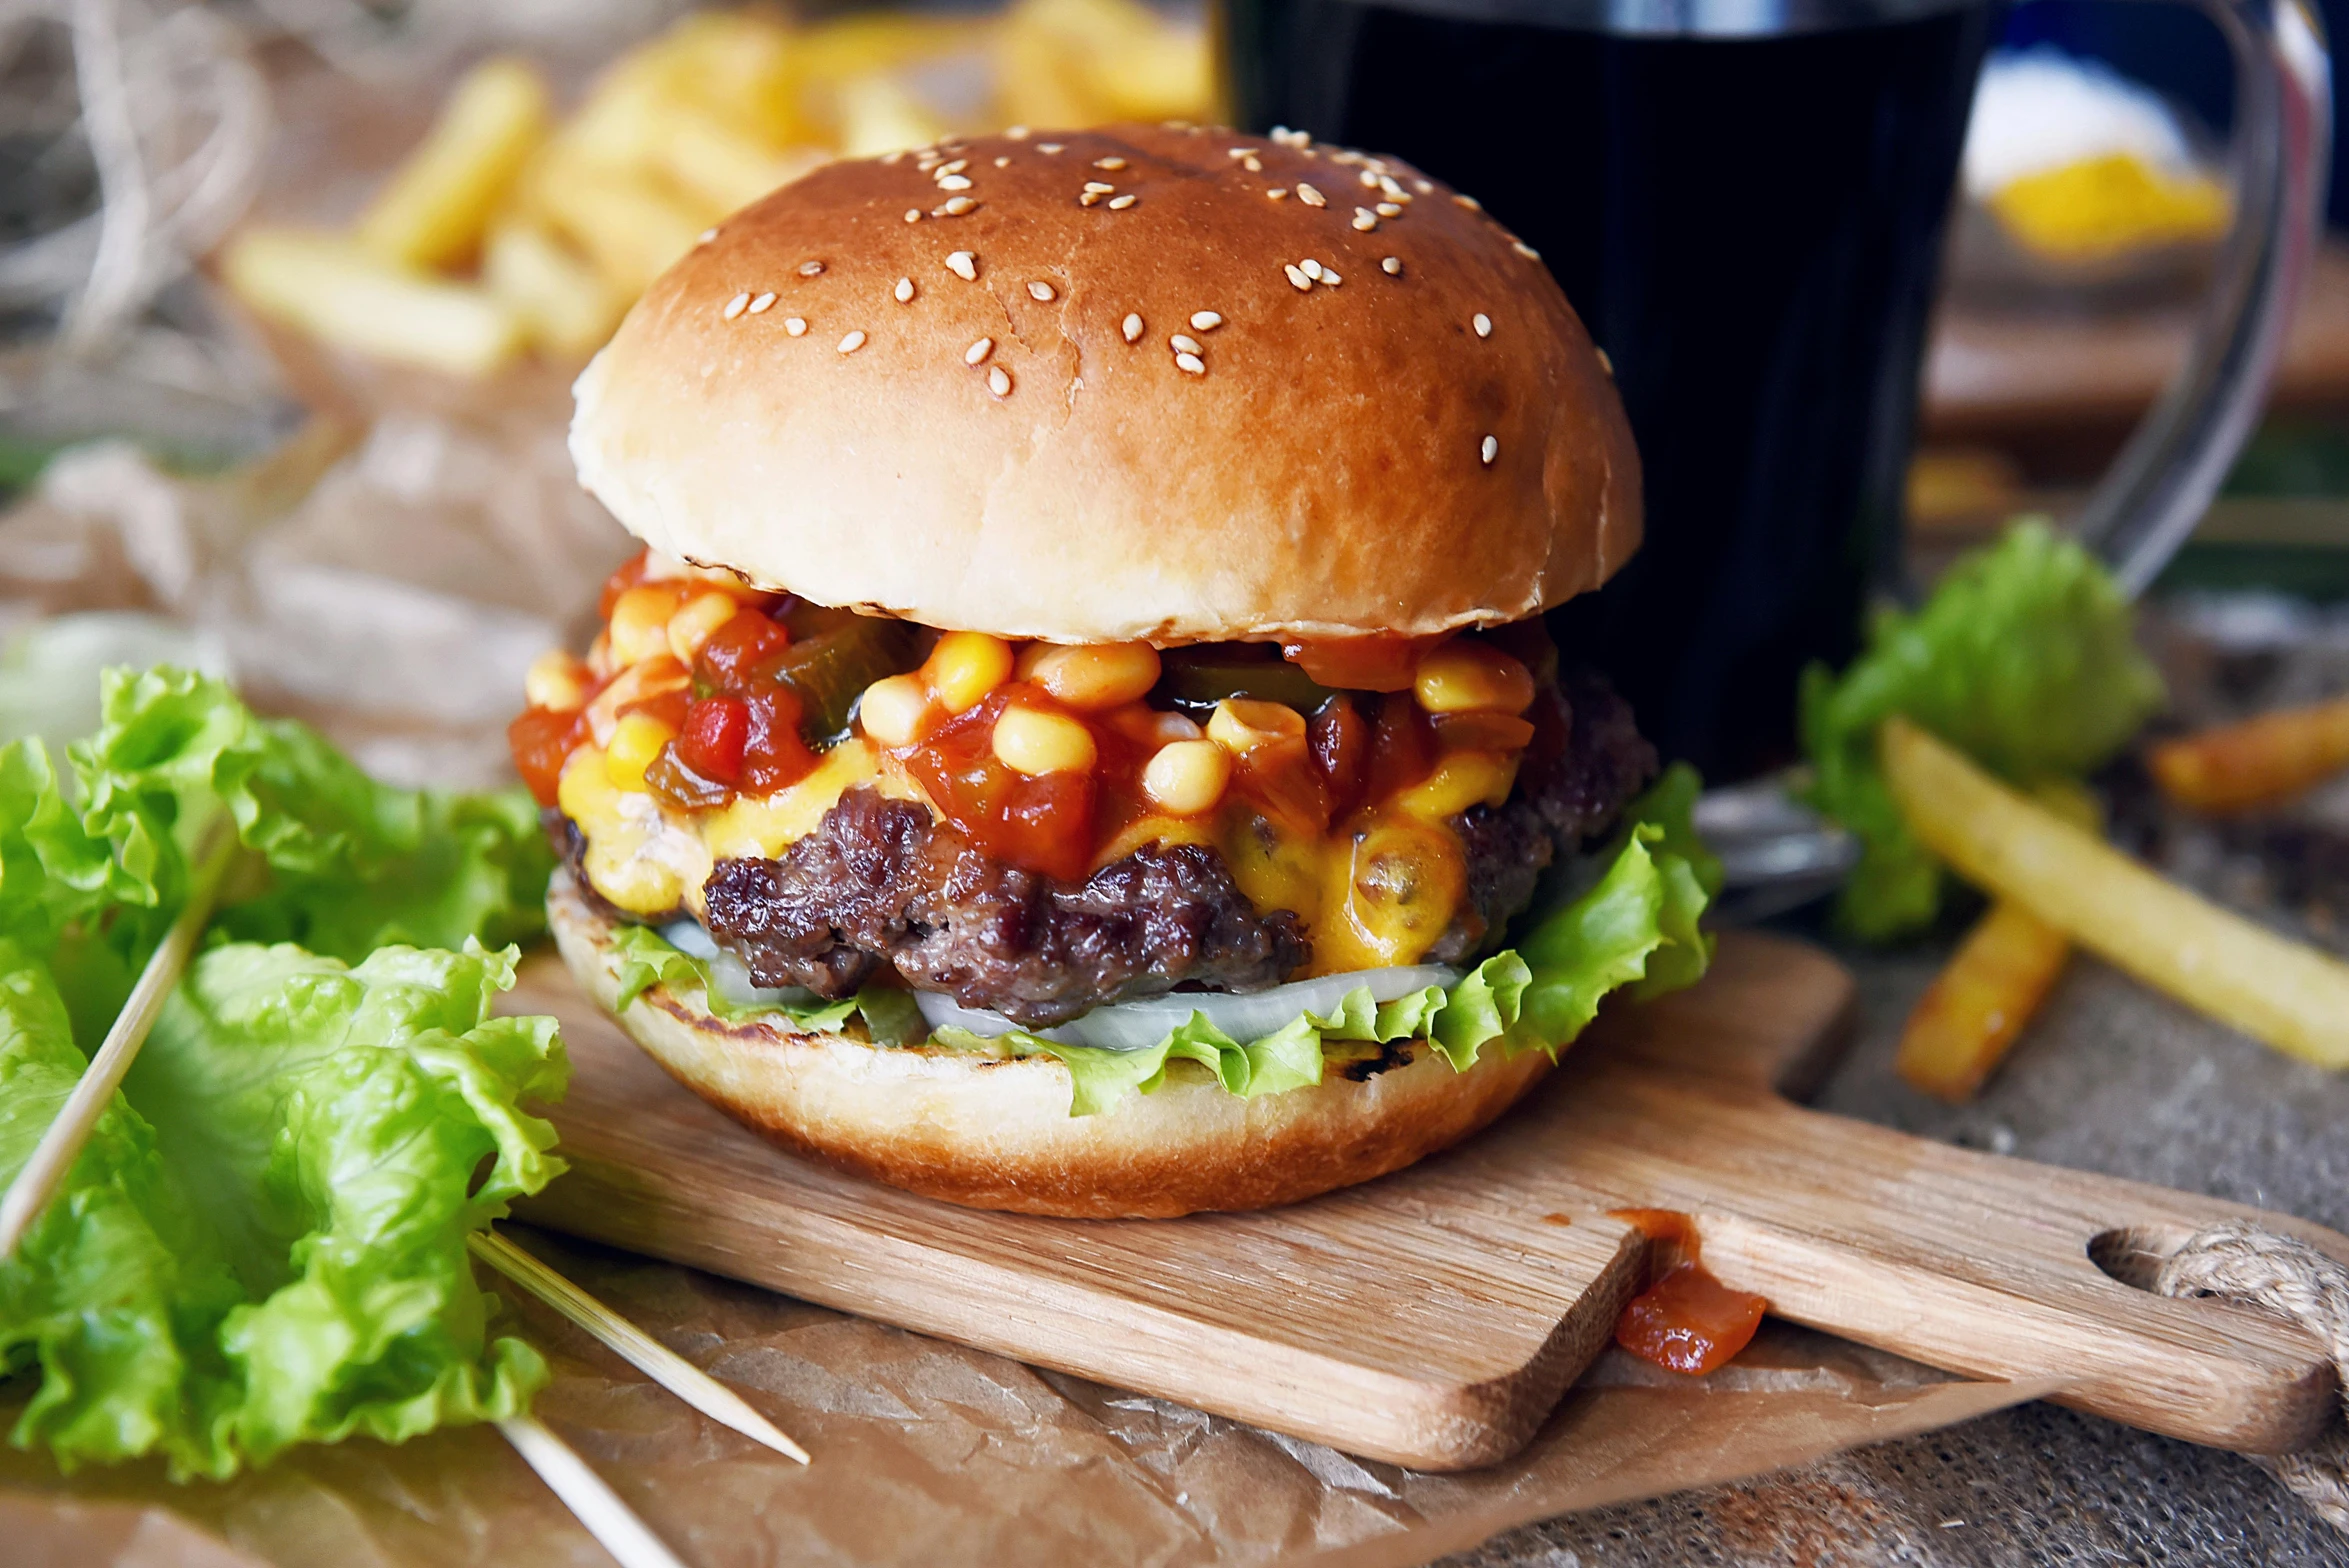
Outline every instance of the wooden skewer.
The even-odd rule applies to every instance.
[[[473,1253],[705,1415],[805,1465],[811,1461],[807,1451],[734,1392],[531,1254],[500,1235],[484,1231],[467,1237]]]
[[[128,1000],[81,1078],[0,1201],[0,1262],[12,1257],[24,1234],[46,1208],[126,1074],[178,980],[207,922],[237,841],[231,820],[223,813],[209,822],[199,839],[187,901],[142,972]]]
[[[525,1415],[498,1420],[497,1427],[511,1445],[600,1544],[625,1568],[685,1568],[677,1556],[610,1487],[572,1447],[533,1416]]]

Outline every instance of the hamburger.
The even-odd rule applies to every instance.
[[[1610,988],[1681,983],[1704,966],[1696,855],[1640,801],[1657,761],[1607,681],[1553,648],[1541,612],[1604,583],[1639,542],[1639,465],[1608,367],[1535,254],[1462,197],[1404,164],[1279,133],[1125,126],[968,139],[819,169],[713,228],[646,293],[578,381],[571,447],[581,480],[647,548],[608,584],[592,648],[539,660],[511,740],[565,861],[548,894],[553,931],[577,979],[673,1075],[764,1135],[851,1170],[954,1203],[1066,1216],[1160,1216],[1286,1203],[1400,1168],[1477,1130],[1528,1091]]]

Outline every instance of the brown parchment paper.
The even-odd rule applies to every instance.
[[[536,1406],[689,1563],[705,1568],[808,1563],[873,1568],[965,1562],[1196,1565],[1291,1563],[1370,1568],[1423,1563],[1518,1524],[1586,1507],[1747,1476],[1966,1419],[2042,1391],[1955,1379],[1898,1358],[1772,1321],[1739,1359],[1705,1379],[1678,1378],[1610,1350],[1572,1392],[1526,1452],[1504,1465],[1458,1475],[1420,1474],[662,1264],[513,1227],[515,1237],[748,1398],[815,1453],[806,1470],[699,1416],[542,1307],[508,1293],[511,1319],[549,1354],[556,1375]],[[363,1441],[293,1451],[272,1467],[225,1484],[170,1485],[155,1465],[61,1474],[41,1455],[0,1449],[0,1563],[105,1568],[332,1565],[336,1568],[553,1568],[610,1561],[492,1429],[446,1431],[398,1448]]]

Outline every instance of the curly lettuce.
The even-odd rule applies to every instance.
[[[442,1424],[519,1414],[546,1372],[527,1345],[488,1333],[489,1298],[473,1286],[465,1239],[558,1173],[551,1127],[521,1107],[562,1093],[568,1071],[552,1019],[489,1017],[493,996],[512,984],[516,951],[481,947],[536,929],[536,888],[549,859],[527,806],[498,796],[439,795],[378,785],[303,727],[256,719],[223,684],[175,671],[110,674],[102,723],[61,778],[38,741],[0,747],[0,1185],[14,1177],[71,1090],[156,937],[184,898],[193,825],[225,809],[251,855],[232,877],[208,938],[56,1197],[0,1271],[0,1374],[39,1373],[12,1439],[47,1446],[65,1467],[160,1453],[176,1476],[226,1476],[298,1442],[365,1434],[394,1442]],[[318,949],[225,941],[232,935],[298,936]]]
[[[1838,915],[1847,929],[1867,940],[1890,940],[1928,926],[1939,913],[1945,874],[1901,818],[1878,763],[1877,730],[1894,713],[1907,717],[2017,785],[2083,774],[2111,757],[2162,703],[2160,677],[2135,641],[2134,612],[2126,596],[2085,550],[2036,519],[2014,525],[1996,545],[1958,561],[1915,613],[1887,609],[1874,620],[1862,655],[1839,676],[1816,664],[1805,672],[1800,695],[1800,726],[1814,776],[1804,798],[1858,837],[1863,856],[1841,893]]]
[[[1282,1028],[1251,1041],[1234,1040],[1198,1011],[1154,1047],[1127,1051],[1070,1044],[1017,1028],[992,1038],[945,1026],[928,1037],[943,1047],[1058,1058],[1072,1079],[1071,1115],[1088,1116],[1110,1111],[1130,1094],[1156,1091],[1175,1061],[1195,1061],[1236,1097],[1255,1098],[1319,1084],[1332,1052],[1424,1037],[1460,1072],[1473,1068],[1484,1049],[1558,1051],[1581,1033],[1608,994],[1628,986],[1641,998],[1691,985],[1706,972],[1714,941],[1697,923],[1721,881],[1721,867],[1697,839],[1690,818],[1700,784],[1694,770],[1678,764],[1626,811],[1626,826],[1596,862],[1605,868],[1594,883],[1530,924],[1519,947],[1495,953],[1449,987],[1429,987],[1381,1004],[1364,987],[1348,992],[1329,1016],[1306,1012]],[[655,985],[700,988],[715,1016],[734,1019],[770,1011],[810,1030],[830,1030],[859,1015],[877,1042],[891,1043],[920,1037],[911,1001],[903,992],[875,986],[846,1001],[780,1000],[746,1008],[724,1002],[705,962],[681,951],[648,926],[621,926],[613,935],[620,983],[615,1011],[623,1011]]]
[[[489,1298],[472,1281],[465,1238],[560,1172],[551,1126],[520,1107],[562,1093],[568,1069],[552,1019],[490,1017],[493,996],[512,984],[516,952],[383,950],[354,966],[287,945],[225,944],[196,961],[59,1194],[0,1271],[0,1369],[40,1368],[41,1384],[11,1433],[18,1445],[45,1444],[65,1467],[161,1453],[176,1476],[226,1477],[293,1444],[362,1434],[395,1442],[443,1424],[519,1414],[547,1377],[543,1360],[521,1340],[488,1334]],[[0,1175],[19,1168],[85,1065],[43,964],[15,944],[0,941]]]

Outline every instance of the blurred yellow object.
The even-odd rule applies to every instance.
[[[426,138],[409,156],[360,217],[354,232],[361,243],[387,261],[418,267],[450,266],[467,260],[478,251],[493,216],[528,159],[546,137],[552,124],[551,96],[540,74],[525,62],[502,58],[482,62],[461,79]]]
[[[348,237],[259,230],[230,249],[228,280],[256,309],[331,342],[472,375],[505,364],[523,343],[565,362],[594,351],[638,293],[726,215],[835,156],[873,156],[1012,121],[1073,127],[1114,119],[1211,118],[1215,111],[1205,30],[1163,18],[1138,0],[1020,0],[999,16],[955,17],[879,9],[803,27],[769,10],[695,12],[611,61],[566,120],[557,125],[545,83],[527,63],[498,58],[460,79],[431,132],[385,186]],[[389,302],[388,327],[351,310],[358,297]],[[968,67],[988,95],[934,85]],[[938,96],[960,92],[967,107],[949,116]],[[297,251],[320,259],[314,276],[289,260]]]
[[[1137,0],[1017,0],[1005,17],[999,44],[1001,106],[1009,119],[1036,125],[1080,125],[1119,118],[1158,119],[1212,114],[1212,62],[1204,31],[1164,20]]]
[[[608,338],[628,303],[626,294],[611,287],[590,265],[543,228],[524,220],[504,223],[491,233],[484,252],[482,278],[489,291],[525,324],[534,345],[558,361],[584,361]]]
[[[2009,234],[2021,245],[2050,259],[2075,262],[2106,259],[2140,249],[2215,239],[2227,230],[2231,206],[2227,191],[2217,181],[2199,174],[2178,174],[2158,169],[2132,153],[2111,153],[2017,178],[1995,193],[1987,203]]]
[[[2014,460],[2002,452],[1987,448],[1925,447],[1914,453],[1906,475],[1906,512],[1912,526],[1927,529],[2002,521],[2015,509],[2022,490],[2022,475]]]
[[[467,376],[488,374],[511,362],[524,347],[524,327],[515,313],[484,289],[392,265],[352,237],[324,232],[252,226],[237,234],[223,256],[223,271],[234,292],[256,310],[326,342],[381,358]]]
[[[844,157],[869,157],[927,144],[942,137],[944,130],[891,76],[876,72],[840,83],[837,98],[839,152]]]
[[[2308,706],[2269,712],[2238,722],[2163,741],[2148,749],[2147,765],[2158,786],[2171,801],[2190,810],[2219,814],[2257,809],[2295,797],[2349,767],[2349,697]]]

